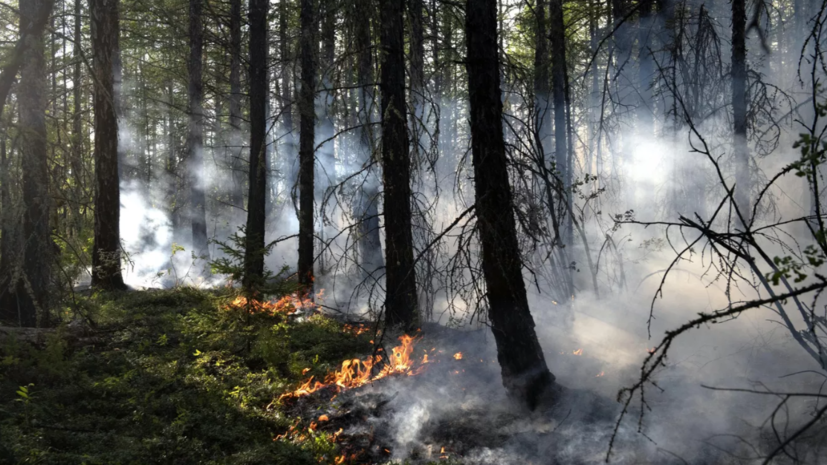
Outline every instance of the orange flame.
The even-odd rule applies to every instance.
[[[354,336],[358,336],[371,330],[371,326],[361,323],[353,325],[349,324],[345,324],[342,329],[344,332],[352,334]]]
[[[595,376],[598,377],[603,377],[605,374],[604,370],[603,372],[602,370],[600,373]]]
[[[314,309],[317,307],[313,300],[306,296],[302,297],[297,292],[283,297],[277,300],[265,301],[261,301],[254,299],[249,300],[243,296],[237,296],[227,307],[234,309],[248,309],[253,313],[283,314],[288,315],[295,313],[299,309],[307,308]],[[316,298],[322,298],[323,290],[318,293]]]
[[[573,351],[573,355],[581,356],[583,353],[583,349],[581,348],[578,349]]]
[[[314,377],[309,378],[294,391],[283,394],[280,398],[300,397],[308,395],[328,387],[333,387],[337,393],[347,389],[357,388],[391,375],[402,375],[413,376],[421,373],[428,361],[427,354],[419,361],[413,356],[414,345],[418,338],[405,335],[400,337],[401,345],[393,348],[390,356],[379,371],[374,374],[374,370],[384,359],[382,355],[376,355],[363,360],[355,359],[342,361],[341,368],[330,373],[325,377],[324,382],[314,381]]]
[[[456,360],[462,360],[463,356],[462,352],[458,352],[454,354],[453,357]]]

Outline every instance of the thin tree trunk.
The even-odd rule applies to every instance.
[[[734,130],[733,137],[735,172],[735,201],[745,221],[749,222],[751,218],[750,197],[751,185],[749,167],[749,150],[747,144],[747,108],[748,104],[747,87],[746,46],[745,40],[746,14],[745,0],[732,0],[732,55],[731,59],[732,67],[732,98]]]
[[[119,225],[120,215],[118,120],[118,86],[119,23],[118,0],[90,0],[90,12],[92,24],[92,39],[94,55],[95,92],[94,97],[94,153],[96,186],[92,286],[98,288],[112,290],[125,289],[121,272],[120,233]]]
[[[466,63],[471,114],[472,155],[474,167],[477,223],[482,251],[482,266],[489,309],[489,317],[497,347],[504,385],[510,394],[530,408],[534,408],[542,395],[552,387],[555,379],[548,369],[534,329],[534,322],[530,312],[521,270],[520,252],[518,246],[502,127],[502,109],[497,48],[497,15],[496,0],[468,0],[466,4],[466,39],[468,50]]]
[[[250,146],[249,186],[246,234],[244,286],[250,289],[259,284],[264,275],[265,231],[267,181],[266,177],[267,163],[265,146],[268,78],[267,67],[268,44],[267,37],[267,15],[269,7],[269,0],[251,0],[249,6],[250,37],[249,42],[250,120],[251,139]]]
[[[572,167],[569,162],[568,137],[566,110],[566,86],[567,88],[565,41],[565,29],[562,6],[562,0],[550,0],[549,6],[551,54],[552,94],[554,110],[554,125],[556,165],[563,183],[563,192],[564,198],[560,200],[569,204],[561,220],[561,231],[563,244],[570,245],[572,241],[572,233],[570,193],[570,188],[572,181]]]
[[[318,150],[318,158],[320,162],[316,167],[318,173],[315,179],[314,187],[315,191],[314,196],[320,203],[320,214],[323,218],[326,213],[322,210],[324,203],[324,196],[328,193],[328,189],[336,184],[336,163],[334,134],[335,126],[332,113],[335,93],[332,89],[334,86],[335,45],[335,33],[337,6],[337,0],[320,0],[323,9],[320,13],[321,29],[321,54],[319,63],[322,90],[318,96],[319,103],[322,109],[319,127],[319,143],[323,143]],[[319,237],[322,244],[319,249],[318,266],[319,273],[325,275],[327,266],[324,243],[326,235],[326,221],[322,221],[320,226]]]
[[[279,19],[279,50],[281,62],[281,92],[280,96],[281,102],[281,123],[285,134],[284,140],[285,149],[284,156],[286,168],[286,182],[291,189],[295,185],[297,172],[295,160],[293,156],[296,152],[293,122],[293,95],[292,64],[293,60],[288,26],[289,16],[288,4],[287,0],[281,0],[278,7]]]
[[[81,44],[82,38],[81,0],[74,0],[74,26],[73,37],[74,41],[73,50],[74,69],[73,74],[73,105],[72,146],[71,164],[72,174],[76,181],[73,197],[75,207],[72,213],[72,235],[79,234],[83,226],[82,208],[80,206],[83,194],[82,188],[83,184],[83,168],[84,138],[82,120],[83,102],[82,85],[82,69]]]
[[[411,224],[410,150],[407,129],[407,109],[405,97],[404,29],[403,0],[380,0],[381,18],[381,35],[380,42],[382,62],[380,83],[382,126],[382,148],[384,195],[384,220],[386,243],[386,288],[385,317],[387,326],[401,326],[407,330],[411,330],[415,322],[417,310],[417,298],[413,257],[413,242]]]
[[[300,193],[298,271],[299,283],[310,291],[313,285],[314,239],[314,175],[315,111],[314,104],[316,79],[315,40],[315,18],[313,0],[300,0],[300,11],[301,33],[300,41],[301,55],[301,86],[299,100],[300,126],[299,169],[299,187]]]
[[[187,172],[190,190],[190,197],[188,207],[188,218],[191,222],[193,250],[197,256],[209,261],[208,241],[206,223],[205,190],[206,183],[204,165],[203,142],[204,132],[203,91],[203,31],[202,20],[203,0],[189,0],[189,30],[190,52],[188,64],[189,79],[188,92],[189,97],[188,108],[188,139]]]
[[[536,27],[534,67],[535,116],[536,120],[535,127],[538,149],[542,149],[542,156],[543,164],[551,144],[548,139],[551,135],[551,127],[552,117],[549,111],[549,68],[548,29],[546,15],[547,5],[545,0],[538,0],[534,8]]]
[[[362,157],[360,161],[364,166],[372,162],[375,145],[374,134],[372,126],[375,94],[374,90],[373,51],[371,44],[371,17],[358,17],[355,22],[355,36],[358,59],[359,113],[361,128],[360,133]],[[358,199],[359,235],[359,245],[360,265],[364,274],[371,275],[384,266],[380,236],[380,227],[378,206],[379,200],[379,189],[371,171]],[[357,0],[359,13],[371,11],[371,0]]]
[[[243,210],[244,206],[243,188],[244,180],[241,156],[242,150],[241,122],[242,118],[241,105],[241,21],[241,0],[230,0],[230,53],[231,57],[230,70],[230,101],[229,105],[230,117],[230,126],[231,164],[232,176],[230,197],[232,205]]]

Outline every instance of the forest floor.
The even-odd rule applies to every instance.
[[[236,295],[232,290],[206,291],[184,288],[77,297],[73,322],[36,338],[16,336],[13,330],[0,339],[0,463],[87,464],[211,463],[258,464],[370,463],[373,459],[358,457],[362,452],[341,443],[342,415],[324,425],[312,410],[324,407],[336,418],[328,403],[283,397],[311,375],[320,380],[346,360],[371,355],[373,332],[358,333],[352,327],[319,314],[297,318],[274,312],[250,312],[231,304]]]

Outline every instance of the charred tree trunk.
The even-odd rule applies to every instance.
[[[251,139],[250,146],[249,185],[245,253],[245,271],[243,283],[246,288],[250,289],[260,282],[264,275],[265,233],[267,166],[265,141],[266,127],[268,78],[267,67],[268,44],[267,37],[267,15],[269,7],[269,0],[251,0],[249,6],[250,37],[249,42],[250,120]]]
[[[542,395],[554,385],[554,377],[547,368],[543,353],[534,330],[534,322],[529,309],[521,269],[520,252],[518,246],[502,127],[502,112],[497,41],[497,17],[496,0],[468,0],[466,4],[466,38],[468,50],[466,63],[471,114],[472,154],[475,176],[477,225],[482,249],[482,266],[489,309],[489,317],[498,350],[498,359],[501,366],[504,386],[511,394],[530,408],[534,408]]]
[[[748,222],[751,220],[750,195],[751,186],[749,166],[749,150],[747,144],[747,109],[748,105],[745,31],[746,27],[746,11],[745,0],[732,0],[732,83],[733,129],[733,138],[735,173],[735,192],[734,197],[744,221]]]
[[[188,210],[188,216],[191,221],[193,248],[196,255],[209,261],[209,253],[206,223],[205,194],[206,181],[205,177],[203,147],[204,130],[203,93],[203,31],[202,20],[203,0],[189,0],[189,29],[190,55],[188,65],[189,78],[188,93],[189,97],[188,110],[189,119],[188,130],[188,137],[187,174],[189,179],[190,195]]]
[[[95,81],[94,106],[94,153],[96,186],[92,286],[96,288],[111,290],[125,289],[121,272],[120,233],[119,225],[120,217],[119,160],[118,105],[119,91],[116,87],[119,83],[119,21],[118,0],[90,0]]]
[[[232,205],[243,210],[244,206],[243,187],[242,148],[241,125],[242,118],[241,105],[241,24],[241,0],[230,0],[230,53],[231,57],[230,70],[230,100],[229,104],[231,135],[230,134],[232,180],[230,198]]]
[[[565,42],[565,29],[562,5],[562,0],[550,0],[550,26],[552,90],[554,113],[554,127],[556,166],[560,174],[563,189],[561,202],[566,202],[567,206],[565,213],[561,219],[560,231],[563,244],[570,245],[572,238],[571,199],[572,169],[570,165],[568,145],[567,111],[567,101],[566,96],[567,80]]]
[[[314,261],[314,190],[315,110],[314,106],[316,77],[316,63],[314,50],[317,46],[314,31],[316,25],[313,0],[300,0],[301,38],[300,36],[301,86],[299,100],[300,126],[299,169],[299,182],[300,200],[299,223],[298,276],[300,284],[311,292],[314,279],[313,267]]]
[[[361,161],[365,166],[373,161],[375,144],[373,128],[373,108],[375,100],[373,62],[373,49],[371,43],[371,17],[358,17],[355,22],[355,36],[358,59],[357,79],[359,88],[359,114],[361,127],[360,134],[361,148],[364,154]],[[371,275],[384,266],[380,236],[379,213],[378,209],[379,197],[378,181],[375,181],[371,170],[358,198],[359,228],[359,243],[360,266],[364,274]],[[362,13],[371,11],[371,0],[357,0],[357,11]]]
[[[387,326],[402,326],[406,331],[413,328],[417,312],[417,298],[413,258],[413,242],[411,224],[410,150],[407,129],[407,109],[405,95],[404,30],[403,10],[403,0],[380,0],[381,22],[380,54],[382,58],[380,84],[382,124],[382,148],[384,195],[384,223],[386,236],[386,288],[385,317]]]
[[[639,71],[638,76],[638,84],[640,88],[640,102],[638,108],[638,133],[643,136],[653,136],[653,100],[652,83],[654,71],[651,42],[652,33],[652,18],[653,0],[641,0],[639,8],[638,37]]]

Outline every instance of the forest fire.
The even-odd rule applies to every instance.
[[[306,296],[302,297],[297,293],[284,296],[278,300],[262,301],[254,299],[248,299],[243,296],[237,296],[228,306],[228,308],[235,309],[243,309],[255,313],[261,313],[290,315],[295,313],[300,309],[316,309],[315,301]],[[322,297],[323,290],[316,295],[317,300]]]
[[[280,398],[295,398],[309,395],[325,388],[331,387],[337,392],[347,389],[357,388],[391,375],[402,375],[413,376],[421,373],[429,361],[426,353],[420,361],[412,356],[417,337],[404,335],[399,338],[401,344],[393,348],[391,354],[385,363],[383,355],[374,355],[363,360],[355,359],[342,361],[341,368],[326,375],[323,383],[311,377],[302,384],[294,391],[283,394]]]

